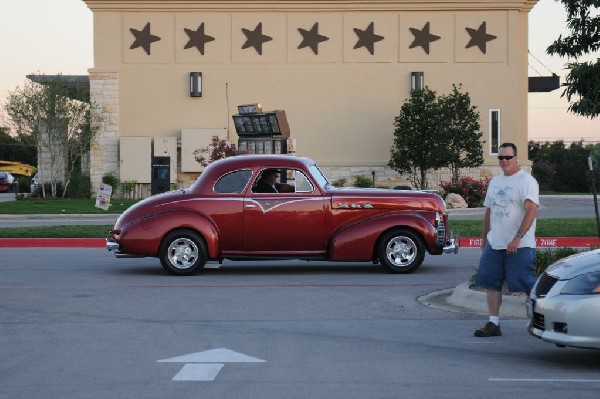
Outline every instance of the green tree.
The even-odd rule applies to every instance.
[[[71,114],[72,119],[67,130],[66,152],[68,160],[68,167],[67,180],[64,186],[63,198],[67,192],[71,183],[72,178],[81,180],[81,162],[83,157],[89,154],[91,144],[95,141],[97,134],[101,127],[104,120],[104,117],[100,110],[99,106],[93,102],[88,103],[78,101]],[[90,195],[83,190],[83,194]],[[89,179],[89,174],[85,178]]]
[[[560,0],[567,12],[567,25],[572,33],[564,38],[561,34],[547,49],[547,54],[575,58],[574,62],[567,63],[566,68],[569,72],[566,78],[567,84],[562,96],[566,96],[570,104],[569,111],[582,116],[593,118],[600,114],[600,58],[587,62],[579,62],[579,56],[596,53],[600,48],[600,15],[598,11],[600,0]]]
[[[35,150],[35,146],[18,136],[14,136],[9,133],[9,129],[5,127],[0,127],[0,160],[19,162],[34,166],[37,165],[37,155]]]
[[[418,189],[424,189],[428,187],[427,180],[427,172],[432,169],[436,170],[447,165],[446,158],[447,148],[446,137],[442,129],[442,114],[436,92],[426,87],[425,89],[412,91],[411,96],[402,106],[399,114],[395,119],[394,144],[391,148],[391,158],[388,165],[402,175],[407,175],[410,182]]]
[[[45,81],[44,85],[27,80],[22,88],[18,87],[10,93],[5,108],[8,115],[18,136],[35,144],[38,154],[47,154],[48,174],[52,198],[57,196],[57,183],[62,182],[64,189],[62,195],[65,195],[69,182],[69,177],[74,165],[89,148],[102,123],[102,119],[96,105],[88,101],[83,97],[77,97],[67,86],[65,79],[60,76],[55,80],[45,79],[43,75],[37,75],[36,81]],[[42,189],[42,196],[46,196],[44,181],[40,181]]]
[[[454,181],[458,180],[461,168],[479,166],[483,164],[482,134],[479,123],[479,114],[476,107],[471,104],[469,94],[460,92],[461,86],[453,85],[452,93],[438,97],[436,93],[428,88],[413,91],[410,98],[404,103],[399,114],[395,119],[394,144],[391,149],[391,158],[387,165],[403,175],[407,175],[410,182],[418,189],[428,188],[426,176],[429,170],[435,170],[446,167],[451,169]]]
[[[529,156],[533,163],[532,168],[532,174],[538,180],[541,190],[545,191],[568,192],[589,192],[589,177],[588,156],[595,151],[596,145],[586,144],[582,140],[572,143],[567,147],[562,140],[551,142],[544,142],[540,143],[531,141],[529,143]]]
[[[443,130],[445,134],[447,143],[447,151],[446,156],[448,160],[448,164],[452,172],[452,181],[458,181],[461,168],[473,167],[477,167],[482,165],[484,161],[483,156],[483,147],[481,139],[483,133],[480,131],[479,114],[477,107],[472,105],[469,94],[460,92],[462,85],[457,86],[453,85],[452,92],[448,95],[439,97],[440,106],[443,116]]]

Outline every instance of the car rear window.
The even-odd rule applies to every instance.
[[[239,193],[243,192],[251,176],[252,172],[249,170],[239,170],[227,174],[221,177],[217,182],[214,187],[215,193]]]
[[[0,172],[0,179],[6,179],[8,178],[8,174],[5,172]]]

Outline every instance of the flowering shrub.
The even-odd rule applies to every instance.
[[[467,203],[469,208],[481,207],[485,198],[489,181],[489,179],[480,180],[476,180],[469,176],[461,176],[457,181],[442,181],[440,185],[444,191],[444,196],[450,193],[453,193],[461,195]]]
[[[209,146],[199,149],[194,150],[193,153],[196,161],[205,167],[209,164],[217,160],[231,156],[246,154],[249,152],[242,150],[237,150],[235,145],[231,144],[228,144],[226,140],[221,139],[217,136],[213,136]]]

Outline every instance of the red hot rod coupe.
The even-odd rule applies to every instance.
[[[339,261],[370,261],[381,264],[393,273],[410,273],[421,265],[426,251],[433,255],[458,252],[458,243],[448,232],[446,205],[439,195],[420,191],[405,191],[382,189],[335,188],[327,180],[314,162],[308,158],[280,155],[244,155],[223,159],[210,164],[190,188],[156,195],[141,201],[127,210],[119,217],[109,235],[106,248],[120,257],[158,257],[163,267],[173,274],[183,275],[195,273],[209,260],[288,259]]]

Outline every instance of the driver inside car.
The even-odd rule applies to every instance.
[[[295,191],[293,186],[289,184],[279,183],[277,182],[277,178],[280,173],[280,171],[276,169],[265,169],[262,173],[255,186],[253,189],[253,193],[287,193]]]

